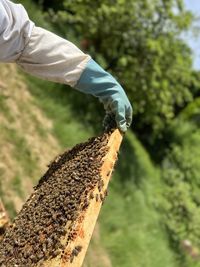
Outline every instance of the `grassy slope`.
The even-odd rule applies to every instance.
[[[11,217],[15,216],[16,212],[20,209],[22,204],[28,195],[32,190],[32,186],[45,170],[46,166],[53,156],[57,154],[59,150],[59,145],[55,138],[51,135],[52,125],[50,121],[46,118],[38,107],[34,105],[32,101],[33,99],[29,92],[17,73],[14,65],[0,65],[0,111],[0,143],[1,147],[0,162],[0,190],[1,196],[10,212]]]
[[[153,166],[145,151],[133,134],[129,133],[126,140],[123,145],[116,173],[111,185],[110,195],[106,204],[103,209],[102,215],[100,219],[103,235],[102,239],[104,244],[112,258],[113,266],[118,267],[161,267],[171,267],[178,266],[174,256],[168,245],[167,237],[160,225],[160,220],[159,215],[154,209],[153,204],[156,205],[157,199],[159,192],[157,189],[160,186],[159,173]]]
[[[20,210],[22,205],[32,191],[32,187],[46,170],[47,165],[57,154],[81,141],[88,139],[93,133],[89,129],[85,129],[81,123],[72,118],[71,113],[62,97],[58,100],[52,92],[57,89],[55,85],[42,81],[25,77],[16,70],[16,66],[12,65],[0,65],[0,143],[1,147],[0,162],[0,195],[11,218],[15,217],[16,213]],[[91,245],[90,252],[85,262],[85,267],[97,260],[96,257],[103,262],[99,267],[111,267],[109,258],[101,245],[98,236],[98,229],[96,229],[93,244]],[[8,78],[10,73],[12,73],[12,78]],[[56,92],[59,93],[59,85]],[[91,251],[95,250],[95,256]]]

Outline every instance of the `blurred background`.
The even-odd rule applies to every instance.
[[[75,43],[79,48],[88,53],[104,68],[115,76],[127,92],[134,109],[134,117],[132,126],[124,139],[116,169],[110,185],[109,195],[103,207],[83,267],[200,267],[200,94],[200,4],[199,0],[72,0],[20,0],[26,8],[30,17],[37,25],[52,31]],[[57,154],[74,145],[102,132],[103,108],[97,99],[80,93],[65,86],[43,81],[25,74],[15,65],[0,64],[0,195],[11,218],[14,218],[31,192],[32,188],[47,169],[47,165]]]

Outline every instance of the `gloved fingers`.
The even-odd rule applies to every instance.
[[[130,126],[132,122],[132,118],[133,114],[132,108],[133,107],[129,106],[126,111],[126,121],[127,127],[131,127]]]
[[[109,128],[107,127],[113,119],[113,117],[115,121],[117,125],[117,126],[122,132],[126,132],[128,127],[130,127],[132,120],[132,108],[130,103],[128,99],[126,97],[124,102],[123,100],[122,102],[122,98],[116,98],[115,100],[110,103],[108,102],[104,102],[104,107],[106,111],[106,115],[103,122],[104,128]],[[113,124],[112,122],[112,126],[114,126]],[[112,116],[112,120],[111,118]]]
[[[107,111],[103,121],[103,127],[105,130],[109,130],[112,129],[117,128],[117,125],[115,120],[115,116],[111,111],[109,112]]]
[[[126,132],[127,131],[127,127],[126,116],[125,107],[123,106],[118,106],[118,107],[115,111],[115,119],[118,127],[122,132]]]

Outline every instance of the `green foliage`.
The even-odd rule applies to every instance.
[[[105,0],[101,1],[83,0],[76,0],[74,1],[62,0],[63,6],[57,11],[50,11],[51,19],[65,36],[74,41],[93,56],[103,67],[113,73],[119,80],[126,90],[134,106],[135,120],[137,129],[142,129],[146,126],[158,134],[163,127],[174,117],[176,107],[182,107],[184,103],[192,100],[192,95],[188,88],[191,81],[191,54],[189,49],[179,37],[181,32],[187,29],[190,25],[192,18],[191,14],[185,11],[182,0],[176,1],[138,0],[134,1],[126,0]]]
[[[161,205],[164,218],[163,222],[169,232],[170,239],[171,239],[175,248],[179,250],[181,242],[186,239],[191,241],[194,247],[200,248],[200,199],[199,195],[200,177],[200,151],[199,147],[200,141],[200,130],[190,123],[186,123],[181,120],[174,122],[173,127],[174,134],[176,138],[171,145],[171,148],[163,162],[162,176],[163,178],[163,201]],[[184,258],[182,255],[182,262],[184,262]],[[188,265],[192,267],[197,265]]]
[[[14,2],[20,2],[26,9],[30,18],[36,25],[37,26],[43,27],[49,30],[53,30],[52,24],[51,24],[46,20],[44,15],[40,8],[38,8],[38,5],[35,5],[32,0],[23,0],[17,1],[17,0]]]
[[[200,97],[197,98],[184,109],[179,116],[182,119],[186,121],[187,120],[188,120],[195,123],[198,126],[200,126]]]

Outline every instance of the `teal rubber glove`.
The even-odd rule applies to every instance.
[[[98,98],[103,104],[107,114],[114,114],[116,122],[118,127],[122,132],[126,132],[127,128],[131,125],[132,119],[132,108],[130,103],[123,89],[119,83],[115,80],[113,76],[101,68],[94,60],[90,59],[85,68],[82,74],[75,87],[78,90],[87,94],[90,94]]]

